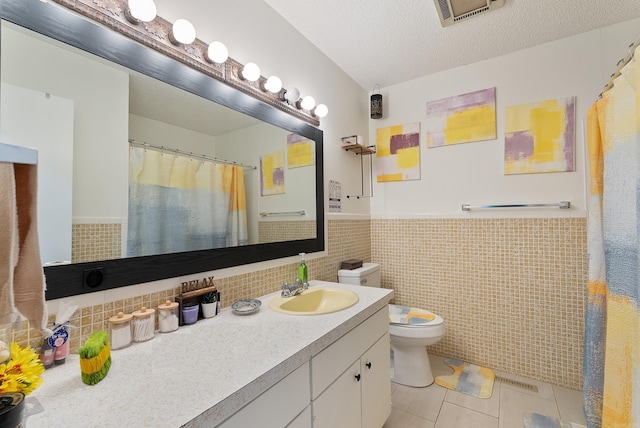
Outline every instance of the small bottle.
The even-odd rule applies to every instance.
[[[44,338],[39,357],[42,362],[45,369],[51,368],[54,364],[54,348],[50,344],[47,338]]]
[[[125,314],[122,312],[118,312],[118,314],[109,318],[109,332],[110,346],[112,350],[124,348],[130,345],[132,340],[132,334],[131,321],[133,317],[131,314]]]
[[[297,279],[304,284],[308,282],[308,268],[305,262],[305,253],[300,253],[301,260],[299,265],[298,268],[298,275]]]
[[[158,305],[158,318],[159,330],[161,333],[165,333],[172,332],[178,329],[179,323],[179,318],[178,309],[179,303],[167,300],[164,304]]]
[[[148,309],[144,306],[139,310],[132,312],[132,330],[133,342],[143,342],[154,338],[155,334],[155,309]]]

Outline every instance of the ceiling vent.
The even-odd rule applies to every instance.
[[[503,6],[506,0],[434,0],[435,5],[443,27],[449,26],[455,23],[472,17],[481,14],[485,13]]]

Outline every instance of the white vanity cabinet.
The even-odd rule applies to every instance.
[[[264,428],[301,427],[310,428],[311,420],[309,405],[310,398],[309,361],[297,369],[218,426],[218,428],[245,428],[254,426]]]
[[[347,428],[381,428],[391,412],[390,380],[390,349],[388,329],[388,310],[386,306],[360,325],[313,358],[311,362],[311,381],[313,428],[333,428],[337,426]]]

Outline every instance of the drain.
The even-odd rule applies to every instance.
[[[528,390],[533,392],[538,393],[538,387],[535,385],[530,384],[499,376],[495,375],[495,381],[496,381],[513,386]]]

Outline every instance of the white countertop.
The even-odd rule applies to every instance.
[[[218,315],[178,329],[171,333],[159,334],[148,342],[134,343],[127,348],[111,351],[112,363],[109,374],[95,386],[85,385],[81,379],[78,354],[69,355],[65,364],[46,370],[43,383],[32,395],[44,406],[44,412],[30,416],[27,420],[28,427],[155,427],[212,427],[224,420],[346,333],[388,304],[393,295],[392,290],[315,281],[311,281],[311,286],[328,285],[350,289],[359,295],[359,302],[350,308],[335,313],[312,316],[296,316],[275,312],[269,308],[269,302],[276,293],[261,297],[262,305],[257,314],[237,316],[227,307]]]

